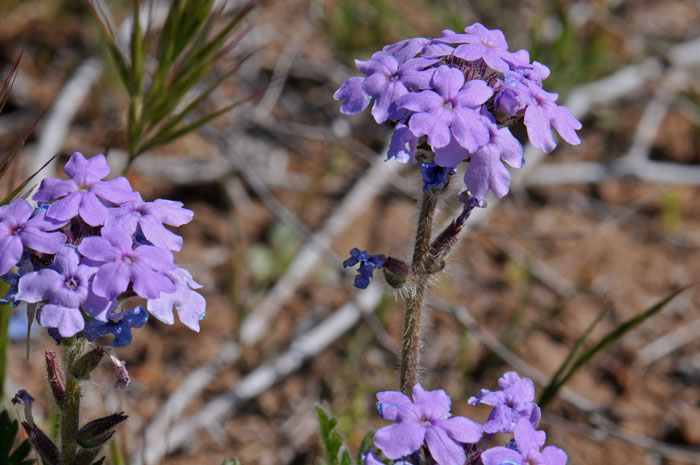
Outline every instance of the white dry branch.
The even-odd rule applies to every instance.
[[[258,367],[240,380],[232,389],[217,396],[194,414],[171,426],[161,439],[147,442],[143,450],[135,452],[131,460],[132,465],[149,465],[161,462],[167,453],[186,446],[203,429],[211,431],[221,430],[221,422],[234,413],[240,405],[258,396],[300,368],[304,361],[315,356],[356,325],[361,319],[362,315],[373,312],[381,300],[384,293],[381,284],[375,283],[358,295],[354,301],[345,304],[312,329],[293,340],[288,349],[276,357]]]
[[[313,234],[312,239],[305,244],[289,265],[288,270],[275,284],[256,307],[251,312],[241,325],[240,337],[242,344],[251,345],[260,340],[267,330],[270,321],[279,310],[285,301],[292,296],[298,287],[316,267],[322,256],[318,244],[329,247],[335,237],[344,230],[364,211],[367,206],[383,189],[386,184],[385,180],[400,169],[402,165],[395,163],[386,163],[378,156],[375,161],[362,177],[352,188],[333,212],[319,231]]]

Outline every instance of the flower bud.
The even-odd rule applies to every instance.
[[[408,264],[400,260],[391,257],[387,257],[383,266],[386,282],[392,287],[399,290],[405,283],[413,277],[413,272]]]
[[[80,445],[85,448],[93,448],[100,447],[108,441],[114,433],[113,428],[129,417],[122,412],[120,412],[89,422],[82,427],[78,432],[77,436],[77,440]]]
[[[22,425],[34,448],[41,458],[43,465],[61,465],[61,456],[58,448],[46,434],[34,424],[30,424],[26,422],[22,422]]]
[[[76,458],[75,465],[100,465],[104,462],[105,458],[104,456],[95,462],[95,458],[101,453],[101,446],[100,448],[90,449],[81,449],[78,453]]]
[[[96,346],[95,348],[84,354],[79,358],[76,361],[72,368],[71,374],[76,378],[80,380],[87,380],[92,372],[99,364],[105,352],[100,346]]]
[[[57,353],[50,351],[46,351],[45,355],[47,374],[50,387],[57,405],[61,407],[65,398],[66,393],[65,376],[57,357]]]

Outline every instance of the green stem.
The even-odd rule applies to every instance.
[[[61,439],[61,453],[63,465],[74,465],[78,452],[77,435],[79,428],[79,417],[81,388],[80,381],[72,375],[72,369],[75,362],[80,356],[83,350],[83,343],[77,341],[73,338],[67,338],[63,340],[65,365],[64,369],[66,376],[66,396],[61,409],[61,425],[60,429]]]
[[[425,265],[429,258],[432,228],[437,205],[437,193],[431,189],[423,194],[418,223],[412,265],[414,276],[414,288],[411,294],[406,300],[406,305],[402,346],[400,381],[401,391],[409,396],[414,386],[419,380],[422,313],[425,295],[429,282],[429,277]]]
[[[4,390],[7,354],[9,337],[9,323],[12,310],[12,305],[0,305],[0,403],[1,405],[4,398]],[[9,290],[9,284],[3,280],[0,280],[0,295],[4,296]]]

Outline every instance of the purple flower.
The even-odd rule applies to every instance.
[[[380,124],[389,119],[396,120],[401,118],[403,112],[397,108],[397,103],[400,97],[408,93],[410,88],[424,88],[428,86],[433,73],[423,71],[424,68],[432,64],[434,60],[429,61],[423,58],[412,59],[402,64],[396,57],[389,53],[383,51],[373,54],[370,60],[364,61],[356,60],[356,65],[359,70],[368,76],[361,84],[362,90],[375,101],[372,110],[372,114],[376,122]]]
[[[453,138],[463,147],[470,151],[474,151],[488,141],[489,132],[477,110],[493,95],[493,90],[482,80],[472,80],[465,83],[465,76],[460,70],[443,65],[436,70],[432,80],[433,89],[405,95],[399,100],[400,107],[415,112],[410,118],[408,125],[415,136],[427,136],[428,143],[435,149],[448,145]]]
[[[354,281],[354,287],[361,289],[366,289],[368,286],[373,274],[375,268],[381,268],[384,264],[386,257],[385,255],[371,255],[366,252],[368,251],[362,251],[354,247],[350,252],[350,257],[343,262],[343,267],[352,267],[359,263],[360,264],[357,275]]]
[[[178,314],[180,321],[192,330],[199,332],[199,322],[205,315],[206,303],[204,298],[197,292],[192,289],[200,289],[202,286],[194,280],[189,272],[182,268],[178,267],[166,273],[175,284],[175,291],[171,293],[161,293],[160,297],[147,300],[147,308],[150,313],[164,323],[172,325],[174,322],[173,307],[177,309]]]
[[[398,60],[399,64],[403,64],[421,52],[425,46],[432,42],[431,40],[426,38],[413,38],[409,39],[406,39],[390,45],[383,47],[382,51],[391,54]]]
[[[525,111],[524,122],[527,128],[528,137],[533,145],[542,149],[546,152],[550,152],[556,147],[550,127],[554,127],[561,137],[570,144],[575,145],[580,144],[580,139],[575,131],[582,128],[581,124],[566,107],[554,104],[558,97],[557,94],[547,92],[533,83],[528,82],[532,100]]]
[[[145,298],[158,298],[161,292],[175,292],[175,287],[170,278],[164,273],[175,268],[172,253],[167,250],[147,245],[141,245],[133,248],[133,239],[129,234],[119,229],[104,227],[101,232],[102,237],[88,237],[82,240],[78,248],[81,254],[93,261],[99,267],[94,279],[93,286],[95,294],[109,299],[113,299],[126,290],[132,282],[134,293]]]
[[[464,179],[465,184],[473,196],[480,200],[484,199],[489,189],[493,191],[496,196],[502,197],[508,192],[511,178],[510,174],[503,164],[503,161],[515,168],[521,168],[524,162],[523,157],[523,148],[507,127],[498,128],[492,116],[488,114],[484,117],[491,120],[489,127],[490,141],[471,154],[471,160],[467,168]]]
[[[64,234],[55,230],[63,226],[65,222],[61,223],[45,218],[45,212],[39,212],[33,216],[34,209],[25,199],[14,199],[9,205],[0,206],[0,275],[6,274],[12,267],[18,263],[24,250],[24,246],[41,253],[54,254],[60,250],[67,239]]]
[[[443,167],[431,162],[429,163],[422,163],[419,165],[421,173],[423,177],[423,192],[426,192],[431,189],[435,188],[439,190],[444,189],[449,180],[449,176],[457,172],[456,168],[450,167]]]
[[[193,216],[193,211],[183,208],[182,202],[160,199],[150,202],[143,201],[140,194],[136,193],[137,199],[125,203],[121,206],[110,211],[111,215],[105,223],[105,227],[112,227],[121,229],[130,234],[134,234],[139,227],[145,238],[152,244],[157,247],[178,251],[182,248],[182,238],[167,229],[162,225],[180,226],[191,221]]]
[[[509,70],[510,67],[509,62],[515,64],[524,64],[522,60],[527,60],[525,63],[529,62],[529,56],[525,57],[522,53],[512,53],[507,51],[508,46],[504,34],[499,30],[489,30],[479,23],[475,24],[464,29],[467,34],[457,34],[450,30],[444,30],[439,40],[447,43],[460,44],[455,50],[454,55],[468,61],[476,61],[482,58],[486,64],[493,69],[503,73]]]
[[[80,259],[77,251],[72,246],[65,246],[56,256],[51,267],[24,275],[19,281],[17,299],[32,303],[47,301],[46,305],[41,308],[38,319],[41,325],[48,328],[57,328],[62,337],[71,337],[84,328],[84,319],[79,307],[87,300],[90,291],[89,283],[96,270],[92,267],[78,264]]]
[[[55,178],[45,179],[33,197],[34,200],[48,202],[56,200],[47,210],[47,217],[60,221],[67,221],[78,215],[88,224],[92,226],[103,225],[108,217],[108,210],[101,200],[118,205],[135,199],[135,195],[127,179],[122,177],[107,181],[100,181],[111,172],[104,156],[99,154],[87,160],[81,153],[75,152],[66,164],[64,169],[71,179],[63,180]]]
[[[411,454],[425,444],[430,454],[438,465],[463,464],[467,458],[462,444],[475,444],[482,437],[482,426],[468,418],[450,416],[451,400],[443,390],[425,391],[419,383],[413,387],[413,401],[400,392],[388,391],[377,394],[379,411],[383,419],[397,422],[395,424],[379,429],[374,438],[375,445],[390,459],[397,459]]]
[[[357,76],[359,77],[350,77],[333,95],[334,100],[343,100],[340,109],[341,112],[347,114],[354,114],[363,111],[369,104],[371,100],[370,96],[366,94],[362,88],[362,84],[366,78]]]
[[[521,419],[517,424],[514,431],[515,442],[517,449],[500,446],[494,447],[484,451],[481,455],[481,459],[484,465],[527,465],[531,464],[544,465],[566,465],[567,461],[567,455],[563,450],[553,446],[548,446],[544,450],[540,451],[546,439],[546,433],[542,431],[536,431],[530,422],[525,419]]]
[[[534,384],[529,378],[522,378],[515,372],[508,372],[497,381],[501,391],[493,392],[483,388],[478,396],[472,396],[468,402],[472,405],[483,403],[494,407],[487,421],[484,425],[484,431],[491,434],[498,432],[512,433],[521,418],[527,419],[535,428],[539,423],[542,413],[534,401]]]
[[[414,135],[404,123],[398,122],[395,127],[387,154],[387,160],[394,158],[401,163],[405,163],[413,159],[415,150],[418,144],[419,138]]]

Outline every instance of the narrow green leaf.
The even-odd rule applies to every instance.
[[[187,134],[198,129],[218,117],[228,112],[243,102],[239,101],[240,102],[235,102],[221,109],[196,120],[192,123],[183,126],[171,132],[154,137],[147,142],[137,151],[137,155],[162,145],[166,144]]]
[[[145,73],[145,61],[147,53],[145,41],[141,31],[140,16],[140,0],[132,0],[133,16],[132,27],[132,31],[130,43],[131,61],[131,79],[134,85],[135,95],[140,97],[142,90]]]
[[[684,287],[672,293],[668,296],[642,312],[636,316],[624,322],[611,331],[606,335],[596,344],[582,353],[560,381],[553,385],[551,389],[541,395],[538,404],[542,408],[552,401],[561,387],[582,367],[598,353],[618,340],[627,333],[638,326],[649,318],[657,313],[681,293],[695,284]]]
[[[115,35],[107,18],[107,16],[102,10],[100,4],[92,0],[88,0],[88,4],[98,25],[102,31],[107,47],[109,54],[115,65],[118,74],[129,95],[134,95],[135,89],[135,84],[132,80],[129,63],[119,46]]]
[[[566,370],[574,359],[575,355],[579,352],[584,343],[595,327],[599,324],[602,319],[610,310],[605,307],[597,316],[584,332],[578,339],[573,347],[557,371],[552,377],[550,381],[543,391],[541,395],[540,399],[545,399],[550,396],[549,392],[553,390],[559,383]]]
[[[11,202],[31,181],[34,177],[50,163],[57,157],[54,155],[36,171],[31,175],[27,178],[0,202],[0,205],[5,205]]]

